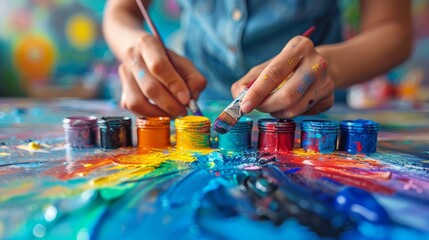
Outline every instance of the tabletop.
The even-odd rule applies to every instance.
[[[216,148],[216,135],[212,134],[211,148],[194,150],[182,150],[174,148],[142,150],[136,148],[135,126],[133,129],[133,147],[107,150],[98,147],[79,149],[65,145],[62,119],[69,116],[130,116],[135,124],[135,117],[120,108],[113,101],[65,99],[0,99],[0,239],[53,238],[96,239],[130,239],[139,238],[162,239],[259,239],[263,237],[269,239],[365,238],[370,239],[429,239],[429,110],[427,106],[390,107],[368,110],[353,110],[341,105],[317,116],[297,117],[296,122],[313,118],[337,121],[348,119],[369,119],[380,123],[376,153],[369,155],[357,154],[353,155],[338,151],[327,154],[307,152],[300,148],[299,128],[296,132],[294,151],[284,154],[260,155],[256,149],[257,129],[254,124],[252,149],[235,153],[225,152]],[[201,103],[202,111],[213,121],[228,103],[207,101]],[[269,116],[255,111],[248,116],[255,120]],[[175,133],[173,128],[171,139],[174,145]]]

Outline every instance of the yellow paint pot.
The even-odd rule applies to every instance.
[[[207,117],[199,116],[188,116],[179,118],[175,119],[176,135],[176,147],[184,149],[193,149],[210,148],[210,129],[211,125],[210,121]]]

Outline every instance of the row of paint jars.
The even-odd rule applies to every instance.
[[[364,153],[369,154],[376,151],[378,123],[368,120],[359,119],[341,121],[341,123],[325,120],[305,120],[301,122],[301,147],[307,151],[326,153],[330,153],[336,150],[345,151],[351,153]],[[130,117],[103,117],[99,119],[91,117],[70,117],[63,120],[66,142],[73,147],[88,147],[97,145],[97,136],[100,136],[100,146],[105,149],[112,149],[132,146],[131,121]],[[293,120],[267,118],[258,120],[258,150],[262,152],[285,152],[293,150],[296,124]],[[176,137],[176,148],[197,149],[210,147],[210,119],[194,115],[175,119]],[[138,148],[156,148],[161,149],[171,146],[170,137],[170,118],[166,117],[149,117],[136,119]],[[252,132],[253,122],[251,118],[243,117],[229,132],[218,136],[218,148],[227,151],[241,151],[252,148]]]
[[[361,153],[368,154],[376,153],[377,137],[379,129],[379,124],[371,120],[359,119],[355,120],[344,120],[340,122],[325,120],[305,120],[301,122],[301,146],[304,150],[308,151],[324,153],[330,153],[335,151],[335,150],[347,152],[353,154]]]
[[[113,149],[132,146],[132,127],[131,118],[127,117],[102,117],[98,119],[94,116],[75,116],[71,117],[67,117],[63,119],[63,125],[65,132],[65,143],[74,148],[84,148],[93,147],[97,145],[104,149]],[[205,117],[192,116],[186,117],[175,119],[176,133],[176,147],[191,149],[208,148],[210,141],[210,130],[211,124],[209,119]],[[155,148],[162,149],[171,146],[170,135],[170,118],[166,117],[150,117],[146,118],[140,118],[136,119],[137,135],[137,148]]]
[[[325,120],[303,120],[300,125],[301,129],[301,147],[306,151],[321,153],[331,153],[337,150],[355,154],[359,153],[370,154],[376,152],[377,138],[379,128],[379,124],[370,120],[359,119],[355,120],[344,120],[340,122]],[[282,153],[292,151],[294,147],[295,133],[296,125],[294,121],[289,119],[281,119],[267,118],[258,120],[258,145],[257,147],[260,152],[275,153]],[[219,135],[219,149],[229,151],[239,151],[251,148],[251,131],[253,123],[252,119],[244,117],[228,133]]]
[[[132,146],[131,122],[131,118],[127,117],[102,117],[99,119],[94,116],[74,116],[70,117],[63,118],[63,126],[65,133],[65,143],[74,148],[87,148],[97,146],[99,141],[101,147],[105,149],[112,149]]]

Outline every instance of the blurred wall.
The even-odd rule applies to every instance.
[[[103,38],[101,30],[101,23],[105,0],[17,0],[11,1],[1,0],[0,5],[0,96],[67,97],[100,98],[111,98],[118,92],[117,65]],[[150,10],[162,31],[162,35],[167,36],[178,27],[178,9],[174,1],[164,0],[157,0]]]
[[[379,107],[414,108],[420,108],[424,104],[429,102],[429,0],[414,0],[412,8],[413,14],[413,20],[414,48],[413,53],[408,60],[388,73],[382,75],[369,82],[362,84],[353,86],[347,90],[347,103],[353,108],[375,108]],[[356,34],[359,23],[359,12],[357,9],[358,0],[347,1],[343,1],[344,7],[345,30],[344,32],[346,37],[351,37]]]

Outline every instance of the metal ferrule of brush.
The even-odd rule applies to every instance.
[[[248,88],[247,88],[241,92],[225,109],[224,112],[228,113],[229,115],[237,121],[240,119],[243,114],[241,111],[241,104],[244,97],[248,91]]]
[[[191,99],[188,105],[188,109],[192,112],[193,115],[198,116],[203,116],[203,115],[196,102],[194,99]]]

